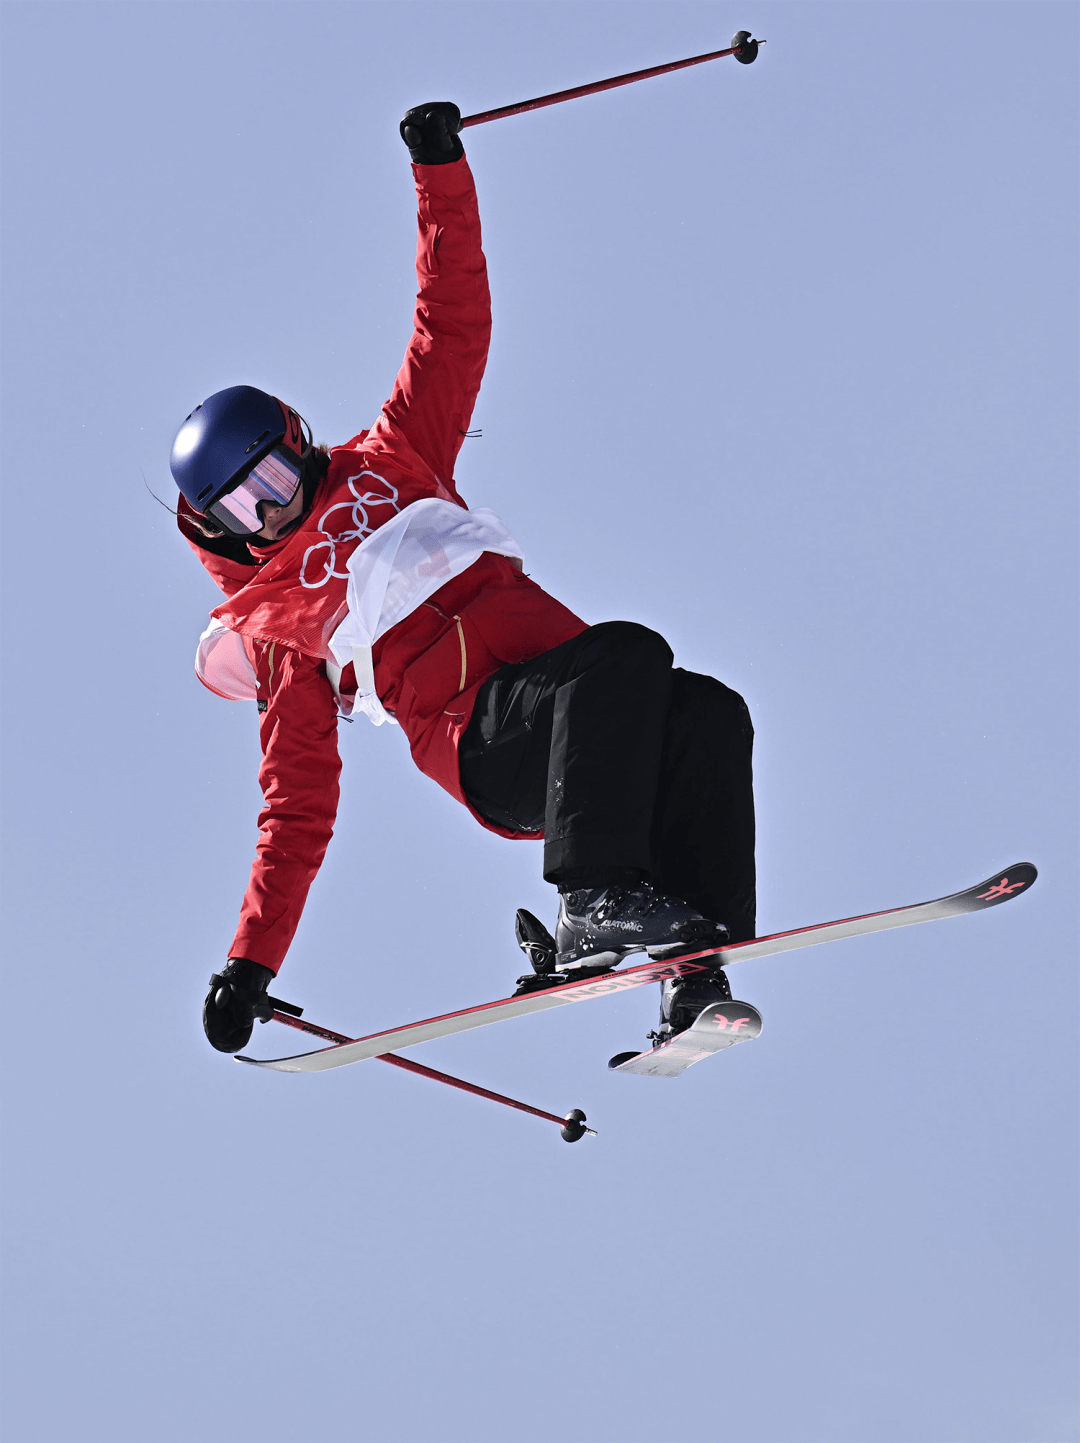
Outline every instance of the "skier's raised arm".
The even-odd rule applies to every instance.
[[[486,364],[490,335],[490,301],[474,182],[456,128],[461,121],[457,106],[441,101],[411,109],[401,123],[401,134],[410,150],[418,195],[417,292],[413,333],[391,395],[367,440],[376,452],[399,456],[403,442],[431,473],[435,494],[457,497],[453,479],[454,464],[469,423]]]

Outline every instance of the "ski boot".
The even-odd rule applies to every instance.
[[[646,1035],[657,1047],[690,1027],[705,1008],[715,1003],[732,1001],[732,995],[726,974],[720,967],[711,973],[694,975],[686,978],[669,978],[662,982],[660,1022],[657,1030]]]
[[[518,978],[514,997],[523,996],[533,992],[549,989],[608,972],[613,964],[609,959],[612,954],[602,954],[596,959],[591,958],[569,970],[556,968],[557,950],[555,940],[545,926],[531,913],[525,909],[518,909],[515,921],[515,935],[519,945],[532,965],[533,971]]]
[[[557,949],[554,968],[559,971],[572,971],[582,976],[581,968],[609,970],[631,952],[647,951],[652,956],[724,945],[729,934],[724,926],[707,919],[682,900],[665,895],[644,881],[630,888],[616,887],[572,891],[562,894],[555,938]]]

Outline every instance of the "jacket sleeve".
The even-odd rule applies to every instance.
[[[422,460],[446,489],[453,494],[453,467],[469,423],[486,364],[491,330],[490,299],[474,181],[465,158],[442,166],[413,166],[418,196],[417,295],[413,334],[391,396],[368,438],[377,448],[393,452],[399,437]]]
[[[236,932],[228,956],[247,958],[277,972],[294,936],[312,882],[322,862],[332,832],[338,805],[340,765],[337,743],[337,707],[321,660],[268,642],[257,641],[252,644],[259,689],[261,761],[259,779],[265,801],[259,817],[259,841]]]

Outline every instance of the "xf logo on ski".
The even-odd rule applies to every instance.
[[[728,1002],[711,1005],[705,1008],[688,1031],[692,1034],[697,1034],[700,1043],[700,1034],[712,1033],[714,1029],[724,1035],[724,1045],[757,1037],[763,1028],[760,1014],[749,1004],[741,1002]]]
[[[978,894],[979,900],[986,901],[996,901],[1012,895],[1019,890],[1023,889],[1031,883],[1027,880],[1021,880],[1010,884],[1009,879],[1006,875],[986,892]]]
[[[734,1018],[718,1015],[711,1019],[712,1023],[720,1029],[734,1033],[751,1025],[752,1019],[746,1015]]]
[[[690,1027],[645,1052],[618,1054],[609,1061],[609,1070],[646,1076],[674,1078],[682,1074],[688,1067],[710,1055],[759,1036],[762,1029],[762,1017],[750,1004],[736,1001],[712,1004],[704,1009]]]

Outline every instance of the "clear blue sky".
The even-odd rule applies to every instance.
[[[6,1443],[869,1443],[1060,1443],[1077,1438],[1075,1013],[1076,8],[1063,4],[667,4],[8,3],[3,8],[5,1007],[5,1429]],[[746,695],[758,729],[760,927],[766,932],[943,895],[1024,857],[1042,869],[1032,894],[995,912],[733,968],[732,987],[765,1016],[763,1037],[670,1083],[607,1074],[608,1055],[643,1043],[656,998],[634,993],[426,1046],[415,1057],[556,1111],[583,1105],[601,1136],[568,1148],[550,1126],[370,1063],[311,1079],[259,1074],[209,1050],[198,1021],[208,974],[224,959],[251,858],[258,801],[256,716],[198,686],[191,658],[215,592],[142,481],[169,497],[168,446],[181,419],[212,390],[248,381],[288,398],[331,444],[370,424],[390,388],[410,327],[414,233],[411,178],[396,123],[408,104],[451,97],[467,112],[723,46],[741,26],[769,39],[755,67],[723,62],[467,133],[484,219],[497,329],[460,477],[464,496],[503,515],[538,581],[589,621],[627,616],[668,635],[681,664],[716,674]],[[329,1027],[361,1033],[504,994],[518,971],[514,907],[554,915],[536,847],[492,838],[411,765],[401,734],[357,723],[345,732],[342,819],[279,988]],[[290,1049],[274,1026],[256,1032],[262,1056]]]

